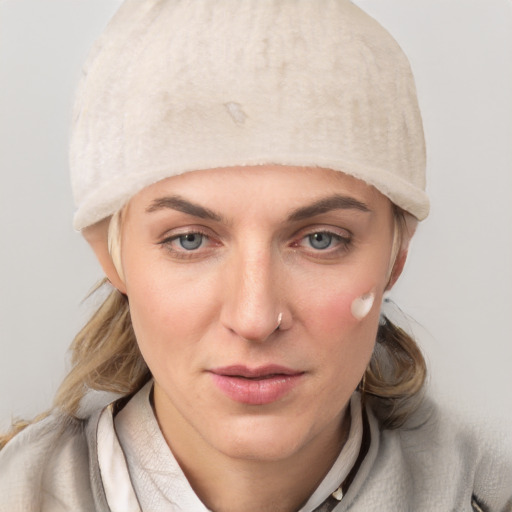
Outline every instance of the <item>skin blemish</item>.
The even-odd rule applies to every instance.
[[[238,125],[244,125],[245,121],[248,116],[243,110],[241,104],[234,102],[228,102],[224,104],[224,105],[234,122]]]
[[[351,309],[352,314],[357,320],[361,320],[366,317],[371,310],[375,299],[375,295],[373,292],[369,292],[357,298],[352,302]]]

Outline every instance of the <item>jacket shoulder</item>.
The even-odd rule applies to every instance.
[[[85,422],[59,414],[53,414],[40,422],[30,425],[8,442],[0,452],[0,512],[47,511],[57,512],[67,510],[82,510],[83,504],[90,504],[91,494],[89,472],[89,459],[85,428]]]
[[[483,510],[501,512],[512,511],[512,426],[504,420],[480,415],[474,412],[456,412],[427,398],[424,403],[404,428],[396,432],[403,450],[402,454],[408,461],[409,467],[431,468],[431,475],[423,473],[422,478],[425,483],[432,479],[432,474],[445,475],[438,482],[439,487],[443,481],[461,489],[468,489],[477,505]]]

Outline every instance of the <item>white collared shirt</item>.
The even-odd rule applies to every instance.
[[[111,412],[105,411],[98,428],[98,446],[100,469],[109,506],[113,512],[137,512],[141,511],[162,512],[209,512],[195,493],[172,453],[162,434],[150,403],[150,395],[153,383],[149,381],[128,403],[117,415],[113,421],[107,419]],[[339,487],[356,462],[362,442],[362,419],[359,393],[354,393],[350,403],[351,424],[348,438],[334,464],[324,479],[299,512],[311,512]]]

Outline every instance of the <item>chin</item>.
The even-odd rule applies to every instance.
[[[295,443],[290,439],[283,440],[281,436],[277,436],[262,438],[262,435],[257,439],[247,439],[246,436],[237,438],[235,436],[230,439],[221,441],[222,445],[218,448],[220,452],[231,459],[248,460],[263,462],[274,462],[287,460],[300,451],[301,443]]]
[[[293,418],[249,418],[245,417],[235,419],[231,418],[228,426],[218,426],[212,431],[211,444],[226,456],[231,458],[267,462],[273,462],[290,458],[297,453],[309,443],[313,436],[310,429],[297,424]]]

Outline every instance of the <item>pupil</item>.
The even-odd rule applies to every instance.
[[[202,243],[202,235],[195,233],[190,233],[180,237],[180,243],[184,249],[188,250],[192,250],[196,249],[200,247]]]
[[[316,233],[310,236],[310,241],[312,246],[317,249],[324,249],[328,247],[331,243],[332,239],[331,235],[330,235],[326,233]]]

